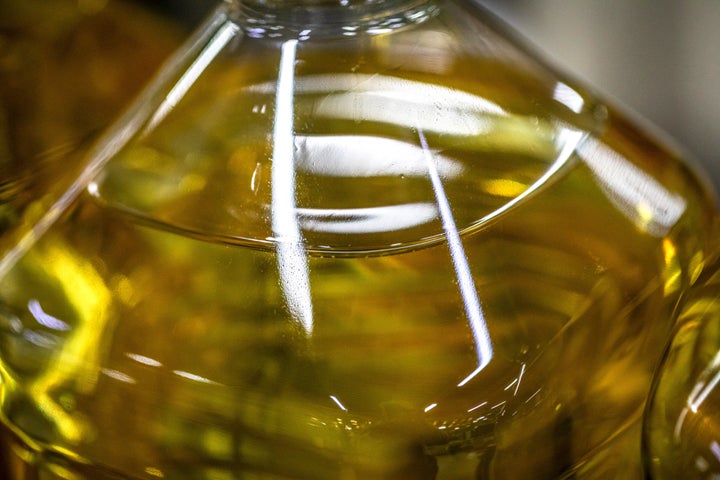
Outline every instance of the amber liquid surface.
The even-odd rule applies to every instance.
[[[381,58],[366,58],[362,67],[330,74],[327,58],[322,71],[297,69],[290,170],[277,169],[286,137],[272,127],[278,108],[274,83],[262,78],[263,68],[209,71],[173,111],[131,142],[43,234],[15,250],[15,260],[4,259],[0,292],[0,345],[3,421],[9,430],[6,454],[14,479],[408,479],[639,478],[641,474],[638,423],[652,374],[672,324],[672,308],[679,294],[702,266],[708,201],[684,166],[613,115],[599,117],[595,107],[575,113],[552,95],[554,83],[517,97],[527,77],[502,65],[460,61],[443,80],[405,68],[388,69]]]

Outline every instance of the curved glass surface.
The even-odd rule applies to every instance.
[[[639,425],[652,374],[673,324],[673,306],[704,265],[714,207],[711,196],[684,162],[581,86],[539,61],[472,1],[388,2],[295,6],[275,11],[263,2],[222,4],[92,151],[84,171],[0,261],[0,371],[3,381],[1,417],[14,436],[13,453],[27,473],[18,478],[133,478],[384,479],[603,478],[642,474]],[[321,27],[298,30],[297,18],[314,14]]]
[[[687,295],[680,310],[676,331],[657,376],[645,419],[645,459],[650,477],[656,480],[677,478],[698,479],[714,478],[720,474],[720,419],[718,383],[720,379],[720,313],[718,295],[718,263],[716,259]]]

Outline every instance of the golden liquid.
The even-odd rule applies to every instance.
[[[718,298],[718,262],[717,257],[704,274],[686,296],[679,314],[676,332],[656,379],[654,391],[649,403],[645,424],[645,456],[650,478],[657,480],[677,478],[697,479],[714,478],[720,473],[720,459],[718,455],[718,443],[720,439],[720,409],[718,384],[718,354],[720,341],[718,317],[720,313]]]
[[[321,70],[297,68],[293,146],[296,168],[290,197],[272,179],[288,173],[274,170],[280,139],[270,133],[278,106],[266,75],[274,60],[207,73],[168,116],[121,152],[48,230],[6,267],[0,287],[0,347],[3,385],[2,416],[13,435],[7,450],[15,479],[379,479],[636,478],[641,476],[638,422],[652,373],[672,324],[672,306],[701,265],[711,206],[685,167],[614,116],[599,120],[593,107],[576,115],[552,98],[551,83],[519,99],[514,89],[529,83],[525,72],[458,58],[451,76],[440,79],[405,68],[389,69],[382,57],[337,61],[299,56]],[[492,344],[490,362],[478,372],[481,344],[473,333],[474,291]],[[427,84],[447,105],[428,103]],[[301,234],[301,244],[281,236],[295,227]],[[290,209],[294,225],[272,223]],[[445,200],[452,210],[452,225],[439,205]],[[480,107],[488,97],[501,109]],[[442,189],[431,180],[436,170]]]
[[[79,2],[75,0],[29,0],[21,2],[1,2],[0,12],[0,252],[4,253],[17,239],[16,234],[25,223],[34,221],[37,200],[66,185],[60,179],[75,174],[92,139],[114,119],[122,109],[137,93],[163,60],[180,42],[180,30],[174,22],[152,14],[135,3],[122,0],[95,2]]]

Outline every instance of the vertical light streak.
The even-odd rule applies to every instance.
[[[271,206],[273,235],[277,244],[276,250],[281,287],[289,309],[291,313],[303,327],[309,336],[313,331],[313,316],[308,266],[296,210],[295,193],[294,134],[293,128],[294,108],[295,64],[298,40],[288,40],[282,44],[276,95],[273,138],[274,142],[273,149],[271,173],[272,204]]]
[[[459,388],[466,384],[488,365],[493,355],[492,343],[469,265],[467,259],[442,182],[423,131],[418,128],[418,133],[437,203],[450,252],[465,310],[474,339],[478,363],[476,369],[458,384]]]
[[[679,415],[674,428],[674,437],[676,441],[679,441],[683,426],[688,414],[689,410],[687,407],[684,407]]]
[[[515,396],[517,396],[518,391],[524,375],[526,367],[526,363],[522,363],[521,370],[517,379],[517,381],[513,394]]]

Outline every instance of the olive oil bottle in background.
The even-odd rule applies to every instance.
[[[720,301],[718,297],[718,261],[716,256],[705,272],[683,299],[674,335],[655,380],[652,395],[648,403],[644,426],[644,452],[649,478],[660,480],[679,478],[694,479],[716,478],[720,473],[720,412],[718,408],[718,386],[720,363]]]
[[[0,372],[2,376],[2,421],[12,433],[5,447],[14,479],[369,479],[642,478],[641,417],[654,372],[674,324],[674,306],[704,268],[716,212],[711,193],[682,160],[589,92],[535,58],[473,2],[412,0],[353,1],[225,2],[171,60],[131,108],[90,152],[85,169],[0,260]]]
[[[180,43],[182,30],[175,20],[154,14],[136,2],[118,1],[34,0],[22,1],[2,0],[0,4],[0,253],[18,240],[17,232],[35,221],[44,208],[40,200],[54,190],[66,188],[82,166],[84,155],[92,142],[133,98],[162,62]]]

